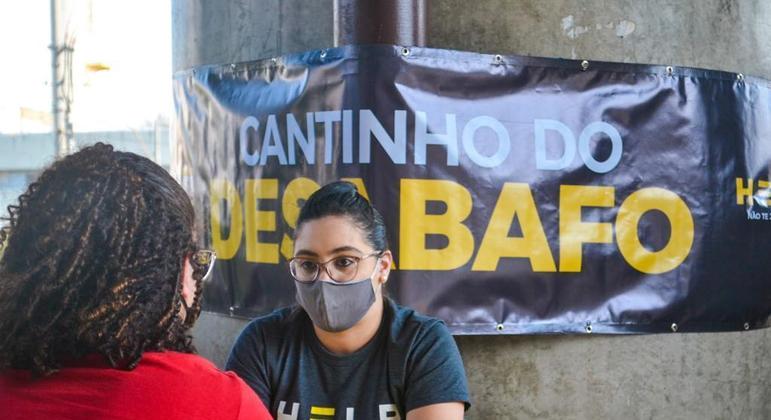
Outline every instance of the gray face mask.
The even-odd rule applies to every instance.
[[[359,280],[341,283],[330,280],[318,280],[311,282],[302,282],[295,280],[297,293],[296,298],[297,302],[308,314],[314,324],[325,331],[334,332],[339,332],[350,328],[361,320],[376,300],[375,291],[370,277]]]

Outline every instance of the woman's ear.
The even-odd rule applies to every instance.
[[[385,284],[387,282],[390,271],[393,264],[393,256],[390,250],[385,250],[379,260],[379,271],[380,275],[378,280],[381,284]]]
[[[196,291],[196,282],[193,277],[193,271],[192,267],[190,263],[189,257],[185,257],[183,264],[182,282],[182,286],[181,295],[183,299],[186,306],[191,307],[194,303]]]

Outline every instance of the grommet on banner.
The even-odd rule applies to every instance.
[[[499,332],[504,330],[504,325],[502,324],[497,324],[496,328],[497,332],[498,330]]]
[[[589,66],[589,62],[587,60],[583,60],[580,65],[581,65],[582,72],[587,70]]]
[[[744,75],[742,73],[738,73],[736,76],[737,80],[740,82],[744,81]]]
[[[750,324],[748,323],[744,323],[744,330],[749,330],[750,328]]]
[[[673,332],[677,332],[678,330],[678,325],[676,323],[672,323],[671,326],[672,333]]]
[[[587,323],[585,327],[585,329],[586,333],[591,334],[592,332],[592,327],[590,323]]]
[[[666,72],[667,76],[672,76],[673,74],[673,67],[671,66],[667,66],[666,68]]]
[[[320,54],[320,58],[323,59],[325,59],[327,55],[327,53],[326,49],[322,50],[321,50]]]
[[[401,54],[406,57],[410,55],[410,49],[406,47],[403,47],[401,50]]]
[[[495,54],[494,59],[495,64],[502,64],[503,62],[503,57],[500,55],[496,55]]]

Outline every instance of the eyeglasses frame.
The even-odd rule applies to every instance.
[[[206,249],[201,249],[190,254],[191,265],[201,267],[202,265],[197,260],[196,255],[204,253],[208,255],[209,261],[206,267],[206,271],[202,277],[201,281],[207,280],[212,273],[217,257],[215,251]]]
[[[358,257],[359,256],[345,256],[343,255],[332,258],[324,262],[314,262],[317,267],[315,276],[312,280],[306,281],[298,279],[292,271],[291,266],[293,261],[301,259],[310,261],[307,258],[300,256],[290,258],[287,262],[290,274],[294,279],[302,283],[312,283],[318,281],[322,267],[329,278],[337,282],[342,282],[334,278],[333,278],[326,265],[334,261],[339,258],[345,257],[357,259],[356,264],[357,264],[356,271],[353,275],[354,279],[358,273],[359,267],[359,263],[363,260],[375,256],[379,258],[382,257],[385,251],[375,251],[375,252]],[[377,264],[373,272],[377,269]],[[344,280],[349,282],[350,280]]]

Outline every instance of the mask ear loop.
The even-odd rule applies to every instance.
[[[378,278],[377,282],[381,290],[381,294],[388,280],[388,275],[390,272],[390,267],[385,269],[383,274]],[[383,251],[376,259],[375,269],[373,273],[374,274],[379,271],[379,264],[385,251]]]
[[[368,278],[372,278],[379,270],[378,271],[378,266],[381,260],[383,253],[382,251],[377,257],[375,263],[375,265],[373,271]],[[378,284],[383,285],[387,280],[388,279],[384,280],[378,279]]]
[[[386,300],[387,296],[385,287],[388,280],[388,277],[390,273],[390,266],[381,271],[380,277],[377,282],[380,290],[379,296],[380,294],[381,299]],[[382,257],[385,252],[384,250],[379,257],[378,256],[376,261],[375,270],[378,271],[379,265],[382,259]],[[375,290],[373,290],[377,296],[378,292]]]
[[[388,276],[390,273],[390,268],[392,267],[388,266],[384,271],[379,282],[382,288],[386,284],[388,280]],[[376,261],[376,270],[378,266],[378,265],[381,261],[382,257],[385,252],[386,251],[382,251],[380,255],[378,257]]]

